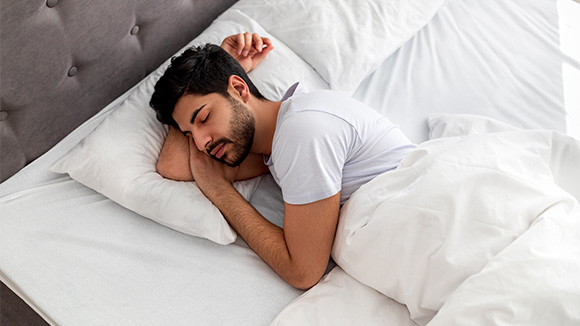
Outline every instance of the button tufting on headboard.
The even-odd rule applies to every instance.
[[[202,31],[221,13],[237,0],[142,0],[104,1],[82,0],[69,1],[49,0],[34,1],[14,0],[0,0],[0,47],[2,79],[0,86],[0,111],[8,112],[0,114],[4,119],[0,124],[0,182],[9,177],[24,166],[44,153],[69,133],[143,78]]]
[[[72,77],[76,75],[78,71],[78,68],[76,66],[72,66],[68,71],[67,75],[70,77]]]
[[[3,121],[7,119],[8,117],[8,112],[6,111],[0,111],[0,121]]]

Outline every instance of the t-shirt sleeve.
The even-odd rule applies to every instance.
[[[273,144],[272,159],[275,166],[274,177],[278,182],[282,190],[284,201],[290,204],[306,204],[327,198],[336,194],[341,190],[342,174],[346,159],[349,144],[353,144],[352,138],[354,134],[352,127],[342,119],[326,112],[309,111],[291,114],[283,121],[279,127]]]

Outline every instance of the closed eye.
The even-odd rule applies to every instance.
[[[208,119],[210,115],[209,112],[202,121],[201,119],[201,123],[205,123]]]
[[[199,113],[205,106],[205,104],[203,105],[199,108],[197,109],[193,112],[190,120],[190,123],[192,126],[195,122],[195,120]]]

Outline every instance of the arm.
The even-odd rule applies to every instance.
[[[188,142],[188,137],[184,136],[180,131],[171,126],[163,146],[156,167],[159,174],[166,178],[179,181],[194,181],[189,164],[189,155],[190,148]],[[236,181],[245,180],[268,173],[268,167],[264,164],[262,155],[250,153],[248,157],[243,161],[234,179]],[[191,150],[199,151],[195,147]]]
[[[340,193],[325,199],[305,205],[295,205],[285,204],[284,223],[284,229],[279,228],[262,217],[232,186],[230,181],[235,172],[229,167],[214,161],[206,155],[192,153],[190,160],[192,173],[195,177],[200,188],[204,193],[220,210],[230,224],[246,242],[274,271],[286,281],[297,288],[306,289],[316,284],[322,276],[328,263],[337,225],[340,205]]]

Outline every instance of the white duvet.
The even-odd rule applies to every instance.
[[[397,170],[380,176],[361,188],[343,207],[332,256],[345,271],[361,282],[406,305],[413,320],[419,324],[446,325],[502,325],[555,325],[578,324],[580,320],[580,209],[577,199],[554,182],[554,172],[579,149],[569,137],[554,132],[517,131],[492,134],[439,139],[422,144],[415,152],[404,159]],[[561,151],[567,143],[577,147]],[[571,171],[570,176],[578,178],[578,171]]]
[[[426,142],[404,159],[397,170],[381,175],[359,189],[342,208],[332,256],[340,267],[351,276],[334,273],[287,307],[278,317],[274,324],[293,324],[299,320],[331,319],[334,324],[341,324],[341,309],[326,309],[327,305],[338,307],[357,293],[366,306],[374,307],[376,313],[358,315],[360,324],[400,325],[401,307],[407,307],[411,320],[420,325],[580,325],[580,208],[578,202],[580,183],[580,143],[570,137],[551,131],[512,131],[497,133],[445,138]],[[324,289],[329,287],[328,283],[334,283],[333,296],[325,296]],[[320,309],[302,309],[309,302],[319,305]],[[403,304],[394,309],[387,297]]]

